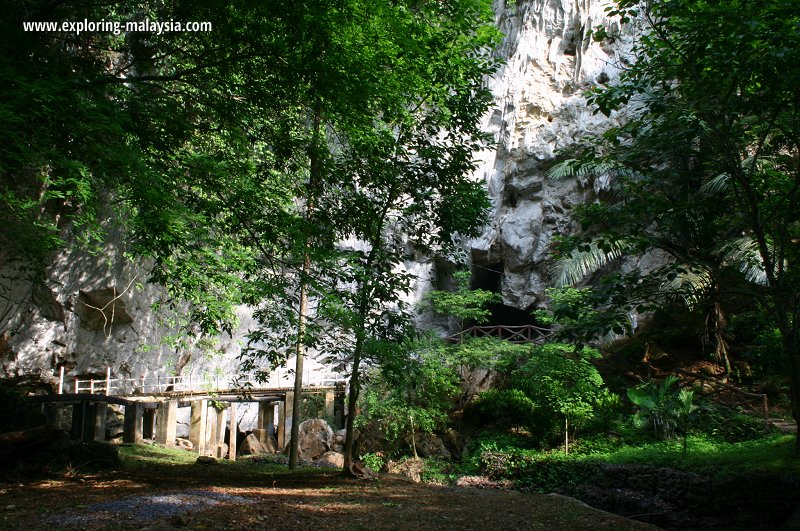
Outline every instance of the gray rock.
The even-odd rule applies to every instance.
[[[239,455],[263,455],[271,453],[265,445],[260,442],[255,434],[251,433],[245,439],[241,445],[239,451]]]
[[[331,465],[332,467],[341,468],[344,466],[344,455],[341,453],[333,451],[328,451],[320,456],[317,460],[318,463],[326,463]]]
[[[190,440],[183,438],[176,438],[176,446],[179,448],[186,450],[191,451],[194,449],[194,445]]]
[[[331,450],[331,446],[334,438],[333,431],[324,419],[309,419],[300,424],[299,429],[298,455],[300,459],[308,461],[314,460]]]

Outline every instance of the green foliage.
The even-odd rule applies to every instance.
[[[690,420],[699,407],[693,404],[693,391],[683,388],[672,389],[678,381],[678,377],[668,376],[659,385],[649,382],[635,388],[630,388],[627,392],[629,399],[641,409],[634,417],[635,424],[643,426],[648,424],[652,425],[656,436],[662,439],[670,439],[676,434],[683,436],[685,443]]]
[[[754,440],[772,436],[776,434],[776,430],[762,419],[742,414],[728,408],[706,403],[701,405],[695,414],[691,417],[689,427],[692,432],[715,438],[728,443],[735,443]]]
[[[677,297],[706,307],[717,356],[727,356],[725,305],[742,308],[737,298],[746,293],[763,303],[780,335],[780,348],[794,389],[800,389],[800,307],[798,303],[800,250],[796,244],[800,211],[800,171],[794,154],[800,141],[796,88],[800,79],[800,40],[798,12],[794,3],[780,0],[746,0],[733,3],[707,2],[702,0],[641,2],[624,0],[607,10],[622,21],[633,20],[632,11],[642,15],[635,22],[642,30],[631,65],[622,72],[618,83],[597,88],[588,97],[599,113],[619,112],[626,116],[626,123],[603,134],[579,158],[579,166],[624,168],[609,175],[591,172],[593,178],[608,177],[609,192],[598,205],[584,208],[580,214],[585,240],[629,241],[632,254],[658,249],[675,262],[639,279],[631,277],[629,306]],[[800,414],[800,393],[792,393],[794,415]],[[606,32],[599,30],[594,38],[614,38]]]
[[[432,290],[426,294],[425,299],[434,313],[442,315],[452,316],[458,319],[462,329],[465,321],[469,320],[479,324],[485,323],[489,319],[491,311],[486,308],[489,303],[499,302],[501,298],[500,294],[480,289],[470,290],[469,285],[471,274],[467,270],[452,274],[457,287],[455,292]]]
[[[367,453],[360,456],[361,460],[365,466],[374,471],[378,472],[382,470],[385,464],[384,458],[380,455],[376,453]]]
[[[548,343],[534,348],[529,359],[517,370],[512,374],[511,387],[522,390],[537,406],[568,419],[573,423],[580,423],[592,418],[597,399],[601,396],[604,383],[601,376],[587,358],[600,355],[597,351],[588,347],[578,350],[568,344]]]
[[[416,433],[431,434],[447,422],[449,412],[460,389],[458,375],[443,357],[443,351],[437,348],[435,343],[422,342],[398,347],[407,349],[412,355],[400,355],[396,352],[387,357],[387,362],[383,367],[368,374],[366,378],[366,386],[360,401],[362,412],[357,425],[362,426],[369,424],[377,427],[395,452],[402,452],[404,448],[411,450],[411,437]]]
[[[545,292],[549,299],[550,306],[549,310],[535,310],[535,316],[541,323],[556,325],[557,335],[565,339],[582,345],[602,337],[611,332],[621,335],[630,330],[630,324],[625,307],[613,304],[618,300],[620,285],[608,281],[595,288],[577,288],[566,286],[558,288],[548,288]]]
[[[477,420],[481,426],[495,426],[499,428],[513,428],[518,427],[536,430],[539,423],[540,410],[535,403],[522,391],[518,389],[490,389],[480,393],[472,405],[472,409],[476,414]]]

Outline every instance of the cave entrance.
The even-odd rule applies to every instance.
[[[498,302],[487,306],[491,313],[488,321],[482,325],[489,326],[505,325],[510,326],[539,325],[532,314],[533,308],[521,309]],[[480,289],[497,293],[501,293],[502,279],[504,265],[501,261],[487,266],[473,265],[471,283],[471,289]],[[475,323],[465,323],[465,326],[471,326]]]

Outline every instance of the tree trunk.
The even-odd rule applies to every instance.
[[[360,386],[359,376],[361,356],[361,351],[363,347],[363,338],[358,336],[354,350],[352,371],[349,383],[348,402],[348,407],[346,425],[346,431],[345,448],[343,470],[345,474],[352,474],[352,467],[355,462],[354,448],[355,436],[354,421],[356,416],[357,402],[359,396]]]
[[[306,317],[308,303],[307,282],[301,280],[299,307],[297,340],[295,352],[296,358],[292,412],[292,418],[289,453],[289,469],[295,469],[297,465],[299,448],[299,425],[301,421],[302,393],[305,347]],[[302,277],[305,279],[310,271],[310,256],[305,254]]]
[[[305,242],[302,272],[300,278],[300,288],[298,316],[297,338],[295,352],[296,358],[292,415],[292,421],[289,446],[289,469],[295,469],[298,461],[299,433],[299,425],[301,421],[303,371],[305,352],[305,341],[308,305],[308,280],[311,270],[311,263],[310,250],[313,243],[309,236]],[[319,145],[321,125],[321,109],[319,100],[317,100],[314,108],[312,145],[309,153],[310,161],[310,171],[305,218],[308,222],[315,207],[315,194],[321,175]]]

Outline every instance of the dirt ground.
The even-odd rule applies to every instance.
[[[648,525],[590,508],[573,499],[551,495],[524,494],[511,491],[470,488],[455,488],[416,484],[399,477],[385,475],[373,480],[346,479],[334,471],[305,472],[289,475],[245,474],[239,477],[224,473],[221,465],[193,464],[167,470],[151,469],[124,469],[70,478],[0,484],[0,529],[15,530],[162,530],[193,529],[216,530],[259,529],[312,530],[436,529],[483,530],[538,529],[657,529]]]

